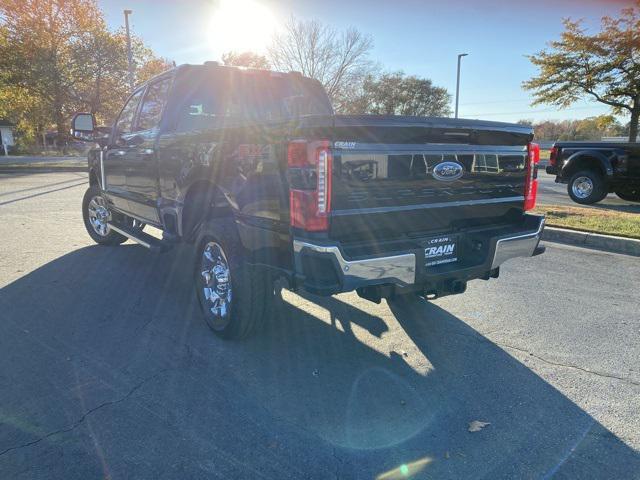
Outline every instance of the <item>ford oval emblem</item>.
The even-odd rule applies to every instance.
[[[448,161],[437,164],[433,169],[432,175],[436,179],[442,181],[453,181],[458,179],[463,176],[464,171],[463,167],[460,163]]]

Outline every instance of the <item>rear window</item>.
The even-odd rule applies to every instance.
[[[331,114],[332,110],[328,98],[320,85],[306,78],[268,72],[250,72],[219,69],[214,71],[187,71],[181,79],[177,88],[176,97],[181,99],[177,114],[177,129],[182,131],[202,128],[214,122],[216,118],[244,118],[260,120],[281,120],[307,114]]]

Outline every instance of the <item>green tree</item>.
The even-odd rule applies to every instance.
[[[620,135],[624,132],[624,128],[613,115],[599,115],[601,116],[589,117],[578,121],[576,127],[576,140],[599,140],[604,136],[616,136]]]
[[[74,110],[86,110],[96,114],[99,120],[106,123],[110,123],[118,113],[130,91],[127,79],[128,69],[126,35],[122,29],[112,33],[106,29],[88,33],[82,47],[77,49],[74,53],[74,63],[80,66],[76,73],[82,79],[71,92]],[[132,53],[134,68],[134,81],[136,85],[144,82],[156,75],[172,67],[172,63],[165,59],[156,57],[150,49],[138,38],[134,36],[132,40]]]
[[[0,88],[0,118],[12,120],[15,123],[18,134],[15,139],[20,148],[36,143],[38,137],[48,126],[51,123],[49,113],[38,100],[38,98],[31,95],[23,88],[16,86],[5,86]]]
[[[175,62],[169,60],[164,58],[155,57],[150,49],[144,47],[147,52],[143,54],[147,58],[138,64],[140,65],[135,72],[136,82],[141,83],[145,82],[151,78],[172,68],[175,67]]]
[[[359,114],[373,114],[427,116],[447,116],[451,114],[450,104],[451,96],[446,89],[432,85],[432,80],[406,75],[402,71],[390,73],[386,73],[378,77],[370,76],[364,81],[359,96],[349,103],[346,109],[348,113]]]
[[[603,17],[600,32],[590,35],[582,26],[581,21],[564,20],[565,29],[559,40],[550,42],[549,49],[543,50],[529,57],[530,61],[539,69],[538,75],[523,83],[523,87],[534,92],[534,105],[543,103],[566,107],[585,97],[590,97],[596,101],[610,106],[615,114],[625,113],[630,115],[629,140],[636,141],[640,114],[640,7],[623,9],[619,18]]]
[[[249,51],[243,52],[235,52],[231,51],[222,55],[222,61],[224,65],[237,66],[260,69],[270,69],[271,67],[269,60],[264,56]]]

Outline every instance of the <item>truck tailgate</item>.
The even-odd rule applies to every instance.
[[[531,139],[531,131],[525,127],[485,122],[445,119],[421,119],[410,117],[337,117],[334,133],[334,156],[331,203],[332,207],[330,237],[342,241],[420,236],[443,233],[452,233],[465,228],[514,222],[522,217],[526,174],[527,144]]]

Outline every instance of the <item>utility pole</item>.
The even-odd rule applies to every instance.
[[[468,55],[467,53],[461,53],[463,54],[458,54],[457,59],[457,78],[456,87],[455,110],[455,117],[457,120],[458,116],[459,94],[460,76],[461,62],[461,58]]]
[[[132,10],[126,9],[124,11],[125,24],[127,41],[128,70],[128,78],[131,92],[134,88],[134,78],[133,63],[131,45],[131,40],[129,23],[128,16],[133,13]]]

